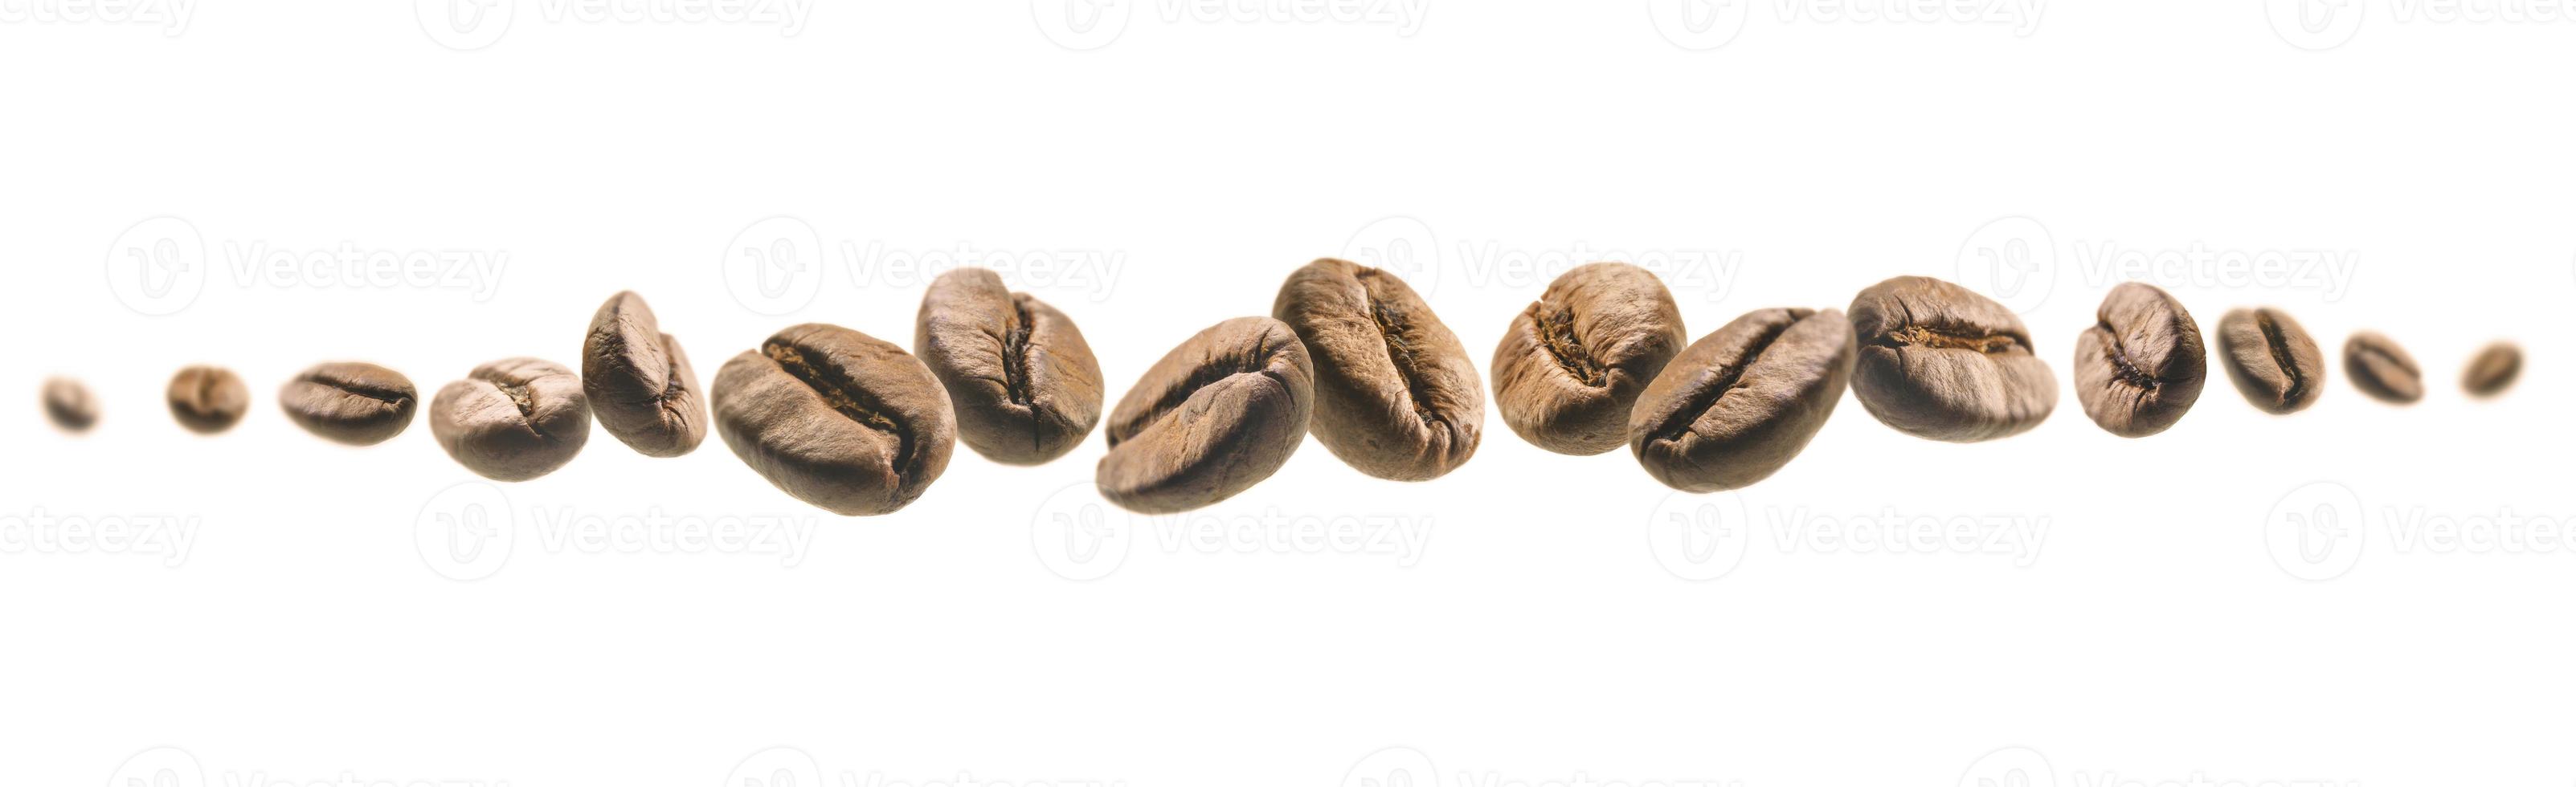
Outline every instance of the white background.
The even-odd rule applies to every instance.
[[[445,780],[519,784],[916,783],[1336,784],[1704,781],[1750,785],[2099,784],[2180,780],[2563,785],[2576,677],[2565,665],[2576,548],[2527,529],[2576,515],[2560,451],[2572,347],[2558,314],[2576,286],[2566,86],[2576,22],[2447,17],[2420,2],[2318,3],[2306,31],[2294,2],[2048,3],[2037,9],[1902,4],[1934,19],[1839,15],[1822,0],[1740,3],[1695,29],[1678,3],[1446,2],[1370,15],[1337,6],[1121,3],[1086,34],[1041,2],[827,4],[784,19],[638,19],[686,1],[602,11],[501,0],[508,25],[441,30],[443,3],[207,3],[156,22],[64,0],[9,0],[0,30],[2,391],[21,391],[0,486],[0,784],[123,784],[168,770],[182,785]],[[1901,437],[1848,401],[1798,462],[1740,495],[1671,496],[1622,453],[1576,459],[1533,449],[1490,414],[1478,457],[1448,478],[1416,485],[1366,479],[1310,444],[1266,484],[1187,520],[1143,520],[1102,507],[1087,486],[1102,438],[1040,469],[999,467],[964,449],[920,503],[881,519],[831,518],[772,489],[714,439],[684,459],[644,459],[598,431],[576,463],[529,484],[482,484],[438,451],[424,423],[377,448],[345,449],[300,433],[275,410],[275,386],[318,360],[376,360],[431,391],[483,361],[525,354],[573,364],[590,311],[619,288],[642,292],[710,378],[722,360],[792,322],[830,321],[907,345],[924,275],[879,263],[967,251],[1077,319],[1118,394],[1171,345],[1220,318],[1266,313],[1282,276],[1317,255],[1400,264],[1485,367],[1508,319],[1569,263],[1611,255],[1659,262],[1695,337],[1755,307],[1834,307],[1891,274],[1951,277],[2020,306],[2066,391],[2055,417],[2025,436],[1967,447]],[[2074,402],[2067,362],[2103,291],[2136,277],[2172,290],[2207,327],[2234,305],[2284,306],[2334,353],[2355,329],[2387,331],[2423,361],[2432,392],[2408,409],[2368,401],[2341,374],[2310,412],[2266,417],[2219,379],[2168,434],[2124,441],[2094,428]],[[257,397],[244,424],[210,439],[177,428],[159,402],[168,374],[199,361],[238,369]],[[562,539],[564,517],[657,537],[684,526],[646,516],[776,524],[811,539],[791,555],[695,544],[605,548]],[[481,254],[498,278],[406,283],[295,262],[346,247],[361,254]],[[2456,378],[2476,347],[2509,336],[2530,353],[2523,384],[2500,402],[2467,401]],[[64,436],[41,419],[35,391],[48,374],[86,379],[107,411],[92,434]],[[2033,541],[1886,544],[1922,522],[2032,530]],[[187,550],[85,539],[97,521],[176,522]],[[1428,527],[1417,549],[1296,540],[1328,522],[1366,536]],[[488,534],[474,562],[439,556],[460,523]]]

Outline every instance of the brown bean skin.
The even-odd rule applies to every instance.
[[[1106,429],[1111,451],[1097,465],[1096,480],[1103,495],[1118,506],[1142,513],[1174,513],[1203,507],[1230,498],[1275,473],[1302,443],[1312,413],[1312,365],[1306,349],[1287,325],[1263,316],[1226,320],[1193,336],[1151,366],[1111,413]]]
[[[1904,276],[1882,282],[1857,294],[1849,311],[1861,348],[1852,383],[1853,392],[1869,413],[1894,429],[1923,438],[1951,442],[1977,442],[2011,436],[2038,426],[2053,410],[2059,393],[2053,373],[2037,356],[2020,317],[1999,303],[1952,283],[1926,277]]]
[[[2302,326],[2287,313],[2273,308],[2233,309],[2221,318],[2218,328],[2221,356],[2230,379],[2243,396],[2257,408],[2276,415],[2293,413],[2312,405],[2323,392],[2328,369],[2320,347]]]
[[[2098,426],[2117,436],[2135,438],[2158,434],[2178,422],[2198,400],[2206,380],[2206,353],[2199,328],[2187,310],[2166,291],[2140,282],[2126,282],[2114,288],[2097,309],[2097,323],[2079,335],[2075,355],[2075,386],[2081,407]]]
[[[2366,331],[2355,334],[2348,340],[2344,350],[2345,372],[2359,389],[2373,398],[2392,404],[2411,404],[2421,400],[2424,392],[2420,367],[2412,357],[2392,339],[2375,332]]]
[[[86,385],[74,379],[57,377],[46,380],[42,387],[42,399],[45,411],[50,421],[59,428],[72,433],[86,432],[96,424],[100,415],[99,402]]]
[[[1320,259],[1292,272],[1275,299],[1273,316],[1295,330],[1313,361],[1315,397],[1311,431],[1329,451],[1366,475],[1415,482],[1439,477],[1464,464],[1477,451],[1484,414],[1483,384],[1463,345],[1409,286],[1393,274],[1338,259]]]
[[[308,368],[280,388],[279,405],[289,419],[312,434],[345,445],[362,446],[378,444],[401,434],[411,423],[418,404],[417,392],[408,378],[388,368],[363,362],[330,362]]]
[[[247,387],[239,377],[228,369],[210,366],[192,366],[183,369],[172,378],[167,389],[167,400],[174,418],[189,430],[201,434],[216,434],[228,430],[242,419],[248,410],[249,396]]]
[[[2522,372],[2523,358],[2521,350],[2511,342],[2497,342],[2481,350],[2464,371],[2462,383],[2464,390],[2476,397],[2489,398],[2500,395],[2514,384]]]
[[[731,450],[756,472],[793,497],[838,514],[860,516],[892,513],[914,502],[944,471],[951,457],[956,432],[948,396],[928,369],[902,348],[851,329],[825,324],[802,324],[774,333],[758,350],[739,353],[719,370],[712,391],[716,429]]]
[[[1685,348],[1641,394],[1630,419],[1630,449],[1649,474],[1670,487],[1691,492],[1714,492],[1747,487],[1772,475],[1801,453],[1837,407],[1853,369],[1858,349],[1849,319],[1838,310],[1764,309],[1740,317]]]
[[[432,434],[442,448],[467,469],[495,481],[524,481],[542,477],[569,463],[586,443],[590,426],[590,409],[577,376],[567,367],[540,359],[521,357],[487,363],[473,369],[465,379],[446,384],[432,399],[429,416]]]
[[[1001,464],[1036,465],[1058,458],[1080,444],[1094,428],[1102,415],[1105,385],[1096,357],[1071,318],[1029,294],[1010,292],[993,270],[962,267],[939,276],[926,293],[916,319],[915,353],[942,383],[954,407],[960,439],[978,453]]]
[[[657,317],[639,295],[628,290],[612,296],[595,311],[583,344],[582,383],[586,397],[601,427],[619,441],[647,457],[673,457],[688,454],[701,444],[707,432],[708,407],[688,356],[674,337],[661,331]]]
[[[1594,455],[1614,450],[1628,443],[1628,416],[1637,396],[1688,342],[1681,316],[1667,288],[1650,272],[1626,263],[1598,262],[1574,267],[1552,282],[1539,300],[1514,317],[1496,351],[1493,366],[1495,402],[1507,427],[1535,446],[1567,455]]]

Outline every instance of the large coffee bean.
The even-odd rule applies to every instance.
[[[375,364],[356,362],[330,362],[306,369],[280,388],[279,403],[289,419],[312,434],[347,445],[365,446],[380,443],[405,431],[413,419],[418,395],[411,381],[402,374]]]
[[[1744,315],[1693,343],[1674,358],[1641,394],[1629,420],[1630,448],[1652,477],[1679,490],[1709,492],[1740,488],[1769,477],[1801,452],[1834,411],[1847,385],[1858,351],[1849,319],[1837,310],[1766,309]]]
[[[489,363],[474,368],[465,379],[446,384],[433,398],[428,420],[434,438],[450,456],[471,471],[496,481],[524,481],[544,476],[572,461],[587,441],[591,413],[577,375],[559,364],[523,356]]]
[[[249,401],[248,389],[241,379],[230,370],[211,366],[190,366],[175,374],[167,388],[167,400],[174,418],[189,430],[202,434],[220,433],[234,426],[247,413]]]
[[[2114,287],[2097,310],[2097,323],[2078,336],[2075,358],[2076,394],[2085,413],[2104,430],[2123,437],[2143,437],[2162,432],[2178,421],[2199,398],[2207,374],[2206,352],[2198,326],[2184,307],[2166,292],[2149,284],[2129,282]]]
[[[1678,309],[1666,287],[1649,271],[1623,263],[1602,262],[1577,266],[1555,279],[1537,301],[1514,318],[1494,356],[1493,369],[1496,404],[1507,426],[1524,439],[1546,450],[1573,455],[1595,455],[1628,443],[1628,416],[1637,396],[1688,341]]]
[[[890,514],[914,501],[942,474],[951,456],[956,433],[949,400],[929,370],[902,348],[851,329],[825,324],[802,324],[777,332],[757,350],[740,353],[721,367],[712,391],[716,429],[733,452],[755,471],[793,497],[844,516]]]
[[[1409,286],[1393,274],[1338,259],[1320,259],[1292,273],[1274,300],[1274,317],[1290,326],[1302,341],[1313,365],[1315,398],[1310,431],[1329,451],[1366,475],[1397,480],[1429,480],[1465,464],[1478,447],[1484,414],[1482,383],[1463,345]]]
[[[2269,308],[2232,310],[2221,318],[2218,329],[2223,359],[2232,382],[2250,403],[2270,414],[2296,413],[2314,403],[2322,392],[2328,370],[2320,348],[2300,324],[2284,312]]]
[[[1270,318],[1246,317],[1222,322],[1195,335],[1154,364],[1123,397],[1106,424],[1110,451],[1097,466],[1096,481],[1103,495],[1118,506],[1144,513],[1172,513],[1203,507],[1231,497],[1275,473],[1297,449],[1307,430],[1313,402],[1312,365],[1306,349],[1288,326]]]
[[[2420,400],[2424,393],[2420,368],[2413,358],[2400,346],[2386,336],[2373,332],[2364,331],[2351,336],[2344,348],[2345,372],[2363,392],[2381,401],[2398,404],[2410,404]]]
[[[2517,346],[2509,342],[2497,342],[2486,347],[2474,358],[2464,373],[2462,385],[2472,396],[2491,397],[2501,394],[2518,379],[2523,365],[2523,354]]]
[[[76,380],[58,377],[46,380],[42,388],[42,400],[47,417],[57,426],[69,432],[84,432],[96,425],[100,412],[98,401],[86,385]]]
[[[700,393],[699,382],[684,351],[673,337],[660,331],[657,318],[641,297],[631,291],[615,294],[595,312],[583,346],[582,385],[595,417],[608,434],[647,457],[683,456],[698,447],[706,433],[707,406]]]
[[[2052,412],[2059,392],[2052,372],[2037,356],[2022,321],[2009,308],[1954,284],[1925,277],[1895,277],[1860,292],[1849,312],[1861,349],[1851,386],[1867,412],[1898,431],[1930,439],[1953,442],[1974,442],[2012,436],[2036,426]]]
[[[1032,466],[1052,460],[1078,446],[1099,421],[1105,396],[1102,373],[1081,332],[1067,316],[1032,295],[1010,292],[993,270],[963,267],[939,276],[929,287],[916,318],[915,351],[944,387],[954,408],[959,437],[972,449],[999,463]]]

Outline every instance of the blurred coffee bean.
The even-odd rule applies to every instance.
[[[190,430],[202,434],[216,434],[232,428],[246,414],[249,403],[248,389],[241,379],[228,369],[201,365],[184,368],[171,379],[166,392],[170,410],[177,421]]]
[[[2268,413],[2286,414],[2302,410],[2315,402],[2324,389],[2327,367],[2320,348],[2302,326],[2285,312],[2270,308],[2231,310],[2219,323],[2221,354],[2232,382],[2248,401]]]
[[[2381,401],[2398,404],[2409,404],[2419,401],[2424,393],[2420,366],[2402,347],[2387,337],[2375,332],[2364,331],[2351,337],[2345,346],[2344,357],[2346,373],[2363,392]]]
[[[321,363],[304,371],[283,386],[279,394],[280,405],[289,419],[313,434],[341,444],[364,446],[383,442],[407,430],[417,406],[417,393],[411,381],[402,374],[375,364],[356,362]]]

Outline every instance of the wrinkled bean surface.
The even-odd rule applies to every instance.
[[[1291,274],[1274,301],[1274,317],[1293,328],[1313,362],[1315,400],[1310,432],[1333,454],[1367,475],[1398,480],[1428,480],[1445,474],[1468,461],[1478,446],[1484,414],[1483,384],[1464,346],[1405,282],[1388,272],[1337,259],[1321,259]]]
[[[1652,477],[1677,489],[1703,493],[1745,487],[1770,476],[1799,454],[1833,413],[1846,387],[1858,352],[1851,323],[1837,310],[1767,309],[1745,314],[1683,350],[1642,393],[1630,419],[1630,449]]]

